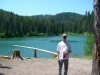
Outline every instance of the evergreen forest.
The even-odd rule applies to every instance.
[[[93,10],[92,12],[88,11],[84,12],[84,15],[78,14],[79,13],[69,12],[65,12],[59,13],[55,15],[40,15],[26,16],[15,14],[12,12],[6,11],[2,9],[0,9],[0,36],[1,38],[16,37],[33,36],[50,36],[57,35],[61,34],[65,32],[67,33],[68,32],[72,33],[83,34],[87,32],[93,33],[94,29],[93,27],[94,23]]]

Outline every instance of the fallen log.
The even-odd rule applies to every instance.
[[[11,58],[10,56],[0,56],[0,58],[8,59],[12,59]]]

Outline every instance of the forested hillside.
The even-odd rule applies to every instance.
[[[87,12],[86,10],[85,15],[81,15],[76,13],[67,12],[61,13],[54,15],[39,15],[27,16],[23,16],[15,14],[12,12],[5,11],[1,9],[0,10],[0,37],[15,37],[30,36],[41,36],[48,35],[46,36],[53,35],[57,35],[61,34],[65,32],[69,32],[81,34],[85,32],[93,32],[93,22],[94,24],[93,16],[93,12]]]

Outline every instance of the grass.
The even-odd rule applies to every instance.
[[[71,58],[75,58],[84,59],[92,59],[92,55],[86,56],[81,56],[75,55]]]
[[[85,56],[81,56],[75,55],[69,58],[73,58],[84,59],[92,59],[92,55]],[[54,60],[57,56],[58,55],[53,55],[52,59],[53,58]]]

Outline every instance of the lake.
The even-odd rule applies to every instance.
[[[14,49],[19,49],[20,51],[21,57],[24,58],[22,57],[27,58],[32,58],[34,55],[33,56],[34,52],[32,49],[21,48],[12,46],[15,45],[27,46],[39,48],[51,51],[56,52],[56,50],[58,42],[62,40],[62,37],[60,36],[52,36],[50,37],[29,37],[13,38],[0,38],[0,55],[3,55],[12,56],[12,53]],[[84,56],[84,45],[86,40],[86,36],[69,36],[68,35],[67,40],[71,45],[72,49],[72,54],[71,52],[70,56],[74,56],[76,55],[80,56]],[[40,58],[51,58],[54,56],[51,54],[39,51],[37,51],[37,57]]]

